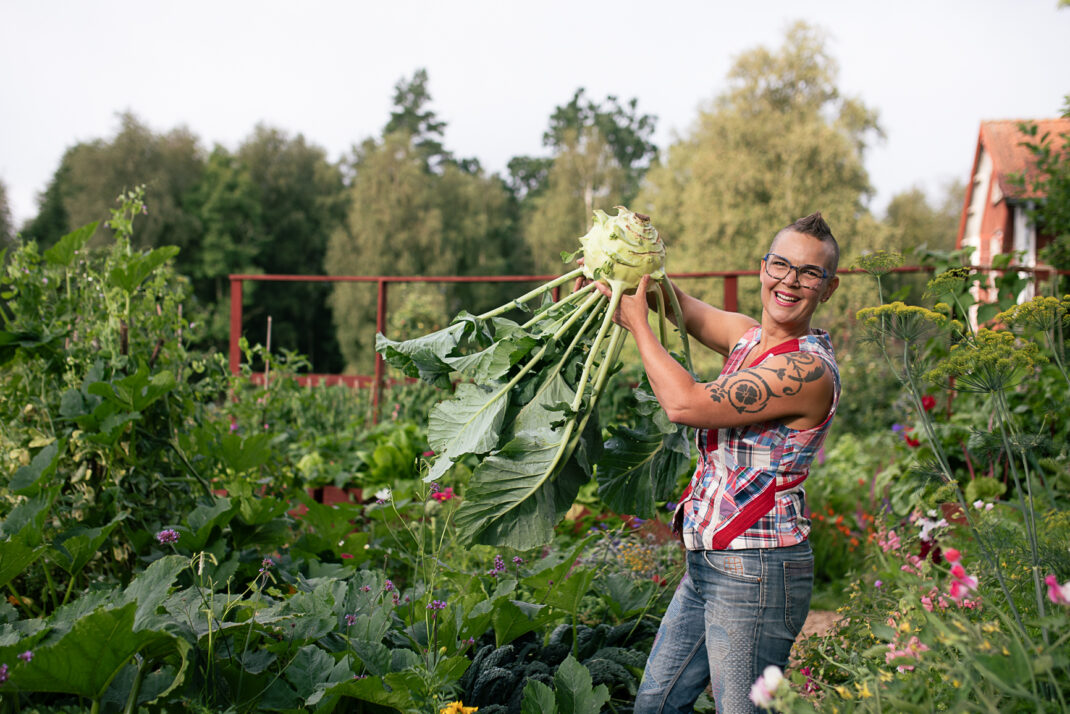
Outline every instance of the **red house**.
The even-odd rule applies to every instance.
[[[1025,266],[1037,266],[1037,251],[1051,242],[1052,236],[1038,234],[1034,226],[1028,219],[1027,210],[1040,196],[1027,187],[1015,186],[1011,179],[1015,175],[1028,174],[1034,167],[1032,154],[1021,142],[1036,141],[1047,132],[1056,146],[1062,146],[1060,135],[1070,133],[1070,118],[1031,120],[1038,128],[1036,139],[1031,139],[1019,130],[1020,120],[985,121],[981,123],[970,180],[967,189],[955,248],[972,248],[970,264],[990,266],[994,255],[1022,252],[1015,262]],[[1025,298],[1031,297],[1033,292],[1027,291]]]

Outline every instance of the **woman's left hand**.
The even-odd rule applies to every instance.
[[[646,295],[649,282],[649,275],[643,275],[633,295],[627,294],[623,295],[613,320],[618,324],[634,333],[637,328],[649,328],[648,318],[649,308]],[[595,287],[607,298],[611,297],[612,291],[606,284],[599,281]]]

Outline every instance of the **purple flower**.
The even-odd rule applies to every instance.
[[[893,432],[897,433],[903,430],[903,425],[902,425],[898,423],[894,423],[891,428]]]
[[[345,614],[345,621],[347,626],[351,626],[355,625],[356,621],[356,614]]]
[[[437,493],[441,490],[441,486],[436,482],[432,482],[430,486],[430,493],[433,494]]]
[[[431,610],[442,610],[446,608],[447,604],[445,601],[434,600],[426,606],[426,609]]]
[[[371,590],[370,586],[366,585],[364,585],[359,589],[363,592],[368,592]]]
[[[239,431],[238,430],[238,426],[237,422],[231,422],[230,426],[229,428],[231,433]]]
[[[494,559],[493,568],[486,573],[494,578],[495,577],[506,570],[505,562],[500,555],[496,555]]]
[[[676,503],[672,501],[668,501],[665,505],[666,510],[669,511],[674,511],[676,507]]]
[[[31,661],[33,657],[32,651],[28,650],[17,655],[19,659],[27,663]]]
[[[271,568],[275,564],[271,558],[264,558],[261,564],[261,568],[259,569],[259,573],[264,573]]]
[[[394,589],[394,585],[391,580],[387,579],[384,583],[384,591],[389,592],[393,590]]]
[[[171,544],[176,542],[179,540],[179,536],[178,532],[172,529],[166,529],[157,533],[155,536],[157,540],[160,544]]]
[[[5,662],[4,664],[0,664],[0,685],[2,685],[8,681],[9,675],[9,670],[8,666]]]

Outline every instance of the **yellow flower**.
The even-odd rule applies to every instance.
[[[455,701],[450,703],[444,708],[440,709],[439,714],[471,714],[478,711],[478,707],[464,707],[462,701]]]
[[[893,680],[893,676],[892,672],[881,670],[878,675],[881,682],[889,682]]]
[[[860,686],[856,681],[855,686],[857,690],[859,698],[863,699],[872,697],[873,695],[868,687],[868,680],[867,682],[863,682]]]
[[[841,685],[834,687],[835,691],[844,699],[848,700],[852,700],[853,696],[850,691]]]
[[[899,629],[900,631],[905,633],[911,631],[911,627],[909,621],[904,621],[900,624]]]
[[[958,688],[961,686],[961,682],[957,679],[953,679],[952,678],[951,683],[954,688]]]

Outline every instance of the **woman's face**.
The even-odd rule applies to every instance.
[[[761,297],[764,312],[776,322],[791,327],[809,327],[810,320],[818,305],[828,299],[839,285],[839,277],[831,276],[833,255],[831,246],[811,236],[789,230],[775,239],[769,251],[771,255],[761,262]],[[830,276],[816,281],[806,276],[820,273],[822,269]],[[775,279],[770,273],[779,274],[786,268],[787,274]]]

